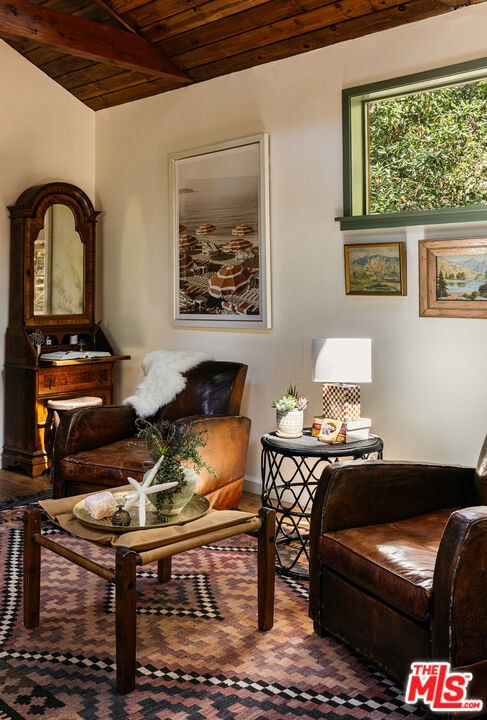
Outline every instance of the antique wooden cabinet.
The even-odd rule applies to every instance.
[[[44,437],[48,400],[86,396],[101,397],[104,403],[112,402],[114,363],[129,356],[114,355],[100,323],[95,322],[94,311],[95,267],[95,227],[98,214],[86,194],[74,185],[58,182],[30,188],[21,195],[14,206],[10,207],[11,231],[9,322],[6,335],[5,376],[5,416],[2,467],[17,469],[33,477],[43,473],[48,468],[49,459],[45,450]]]

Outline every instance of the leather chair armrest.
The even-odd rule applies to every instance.
[[[217,416],[198,415],[179,419],[175,423],[182,432],[207,430],[207,438],[206,445],[200,449],[200,454],[203,460],[213,469],[214,473],[204,470],[199,474],[204,476],[206,483],[215,489],[229,482],[243,478],[245,469],[250,434],[251,420],[247,417],[239,415]]]
[[[133,407],[126,405],[103,405],[99,406],[76,409],[62,414],[56,435],[54,452],[61,457],[103,446],[134,435],[136,431],[136,415]]]
[[[325,467],[314,498],[311,522],[311,535],[353,527],[390,522],[427,513],[441,508],[462,507],[476,503],[475,490],[475,468],[395,461],[367,460],[331,464]]]
[[[474,711],[462,712],[452,714],[452,720],[457,720],[471,718],[485,718],[485,711],[487,708],[487,659],[477,663],[473,663],[466,666],[456,666],[455,669],[459,672],[468,672],[473,676],[468,686],[468,696],[469,698],[483,701],[483,709],[477,712]]]
[[[460,509],[452,513],[445,528],[440,544],[437,556],[433,581],[432,646],[432,657],[448,658],[453,667],[482,663],[487,664],[486,640],[487,636],[487,613],[486,608],[487,586],[487,505]]]
[[[81,408],[63,413],[60,418],[60,422],[55,435],[51,476],[54,497],[62,497],[64,493],[64,482],[60,468],[60,464],[63,458],[70,455],[100,447],[134,435],[136,431],[136,415],[132,406],[126,405],[102,405],[100,406]]]

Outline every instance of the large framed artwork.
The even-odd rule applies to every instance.
[[[172,262],[173,324],[177,326],[232,328],[269,328],[271,324],[270,291],[268,153],[268,134],[261,134],[241,139],[171,154],[170,159],[171,197],[172,203],[171,224],[173,255]]]
[[[397,295],[401,296],[407,294],[406,281],[406,251],[404,242],[391,242],[387,243],[347,244],[344,247],[346,295]]]
[[[419,316],[469,318],[487,318],[487,239],[480,238],[468,239],[449,239],[419,240]]]

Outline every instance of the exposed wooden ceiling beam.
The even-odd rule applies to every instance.
[[[93,61],[109,64],[138,71],[149,75],[177,79],[184,83],[192,82],[189,76],[166,57],[155,47],[139,35],[30,3],[25,0],[0,0],[0,36],[25,39],[52,47],[64,53],[87,58]]]
[[[110,4],[107,0],[95,0],[98,5],[115,18],[118,23],[123,27],[129,31],[135,33],[137,32],[134,27],[127,22]]]

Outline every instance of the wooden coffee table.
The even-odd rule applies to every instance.
[[[161,528],[157,532],[152,529],[118,534],[115,541],[107,544],[106,533],[100,533],[100,538],[92,537],[96,531],[85,529],[68,511],[84,496],[40,502],[52,521],[74,535],[88,542],[106,547],[108,557],[114,558],[114,568],[110,569],[79,554],[42,534],[42,511],[38,508],[28,508],[24,514],[24,574],[23,578],[24,600],[24,625],[28,628],[38,627],[40,619],[41,551],[43,547],[114,584],[116,589],[115,630],[116,662],[116,685],[118,693],[125,694],[135,689],[136,651],[136,568],[153,562],[158,562],[158,578],[161,583],[169,580],[171,575],[171,558],[179,553],[244,533],[258,538],[257,562],[258,627],[262,632],[273,627],[275,568],[275,511],[264,507],[256,514],[238,511],[209,510],[203,517],[185,524]]]

